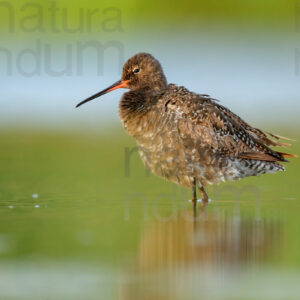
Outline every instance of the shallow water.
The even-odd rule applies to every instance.
[[[229,183],[208,189],[212,202],[203,210],[199,209],[196,221],[193,217],[189,191],[174,186],[146,173],[136,154],[127,164],[125,157],[126,147],[133,150],[134,144],[132,140],[117,134],[111,137],[67,135],[13,132],[1,134],[2,147],[0,153],[2,167],[0,191],[0,299],[187,299],[299,299],[300,265],[300,209],[298,179],[299,164],[296,160],[286,168],[288,172]]]

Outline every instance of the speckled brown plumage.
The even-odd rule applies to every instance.
[[[78,106],[98,96],[120,87],[131,89],[123,95],[119,105],[119,112],[120,118],[128,134],[134,137],[137,142],[142,161],[155,174],[182,186],[191,188],[195,185],[199,187],[203,197],[208,200],[203,187],[211,184],[229,180],[236,180],[244,177],[279,171],[283,171],[284,167],[278,163],[286,161],[284,157],[292,155],[272,150],[269,146],[288,146],[278,141],[279,137],[272,134],[267,134],[262,131],[251,126],[229,110],[207,95],[193,93],[181,86],[167,83],[160,64],[152,55],[145,53],[139,53],[128,60],[123,67],[122,79],[107,89],[81,102]],[[276,138],[273,141],[270,137]]]

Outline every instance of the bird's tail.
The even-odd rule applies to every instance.
[[[280,152],[277,151],[277,153],[284,157],[296,158],[299,156],[292,154],[288,153]]]

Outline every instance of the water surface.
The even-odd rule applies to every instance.
[[[14,131],[1,134],[0,213],[0,299],[64,299],[265,299],[299,299],[300,251],[299,218],[300,208],[297,172],[299,165],[297,159],[287,166],[287,172],[274,175],[268,175],[213,187],[208,190],[212,201],[205,210],[199,210],[196,220],[193,219],[190,191],[182,189],[146,173],[135,150],[134,141],[123,134],[101,135],[89,135]],[[126,162],[126,149],[134,150],[132,157]],[[292,151],[297,154],[297,146]]]

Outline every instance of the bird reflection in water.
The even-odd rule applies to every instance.
[[[122,287],[122,293],[125,299],[200,299],[194,296],[203,291],[202,299],[206,299],[206,295],[221,287],[222,281],[231,276],[232,272],[243,272],[247,269],[262,265],[269,261],[275,260],[280,256],[283,237],[283,224],[279,219],[273,216],[260,218],[250,215],[220,209],[216,211],[204,211],[200,212],[195,222],[193,222],[193,213],[189,210],[178,212],[177,218],[166,222],[159,221],[147,223],[141,236],[138,252],[138,260],[133,272],[137,280]],[[210,286],[211,290],[207,291]]]

